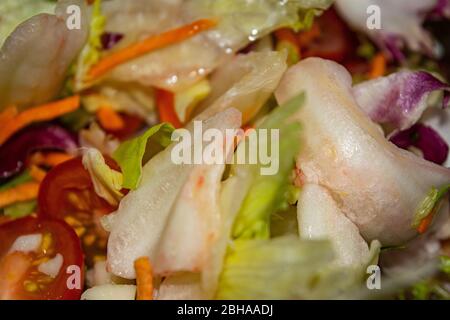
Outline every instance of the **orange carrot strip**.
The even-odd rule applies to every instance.
[[[136,300],[153,300],[153,272],[151,264],[148,257],[141,257],[136,260],[134,264],[136,275],[137,293]]]
[[[42,182],[46,175],[46,171],[42,170],[42,169],[35,165],[32,165],[31,164],[29,173],[32,178],[37,182]]]
[[[12,107],[8,107],[1,113],[0,114],[0,125],[4,125],[15,118],[17,116],[18,112],[17,108],[14,106],[10,106]]]
[[[38,166],[42,166],[53,167],[60,164],[73,158],[73,156],[65,153],[59,152],[50,152],[46,153],[38,152],[34,154],[33,154],[30,159],[30,164]]]
[[[60,164],[73,158],[73,156],[65,153],[57,152],[52,152],[50,153],[44,153],[44,163],[49,166],[52,167],[56,166]]]
[[[21,129],[34,122],[51,120],[65,114],[76,110],[80,104],[80,98],[78,95],[72,97],[40,106],[24,111],[16,116],[10,121],[3,126],[0,127],[0,145],[4,143],[8,138]]]
[[[102,106],[97,110],[96,115],[102,127],[107,130],[114,131],[120,130],[124,128],[125,124],[121,116],[113,109],[109,106]]]
[[[428,229],[432,222],[435,214],[435,209],[434,209],[419,223],[421,224],[417,227],[417,231],[421,234],[425,233]]]
[[[200,32],[214,27],[217,23],[216,21],[208,19],[201,19],[187,25],[171,30],[165,32],[161,34],[152,36],[142,41],[117,51],[102,59],[89,71],[88,80],[93,80],[100,77],[108,72],[115,67],[121,64],[136,58],[157,49],[159,49],[184,40],[193,36]]]
[[[371,63],[371,67],[368,75],[369,79],[373,79],[384,76],[386,72],[386,66],[387,62],[385,57],[382,53],[379,53],[372,59]]]
[[[39,187],[39,183],[33,182],[29,182],[22,184],[10,189],[0,192],[0,207],[5,207],[12,204],[19,202],[32,200],[36,198],[38,194]]]
[[[174,101],[174,94],[168,91],[160,89],[156,89],[156,105],[159,112],[160,120],[162,122],[167,122],[172,124],[176,128],[180,128],[183,126],[178,117],[175,110]]]

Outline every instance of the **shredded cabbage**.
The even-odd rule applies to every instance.
[[[336,267],[333,263],[335,256],[331,243],[326,240],[301,240],[294,236],[286,236],[267,240],[237,240],[230,246],[225,264],[220,278],[217,299],[324,299],[353,298],[369,294],[363,286],[367,266],[377,264],[380,247],[379,241],[375,241],[371,244],[369,257],[363,266]]]
[[[334,257],[331,245],[326,241],[301,241],[296,237],[292,236],[269,240],[237,240],[230,246],[225,265],[219,283],[218,299],[288,299],[310,296],[310,291],[314,290],[314,285],[318,269],[332,262]]]
[[[296,122],[288,122],[288,118],[297,111],[299,107],[303,104],[305,97],[303,93],[277,109],[267,117],[267,118],[258,129],[279,129],[279,170],[277,174],[273,175],[263,175],[259,174],[259,169],[263,166],[260,164],[249,168],[255,176],[249,191],[242,205],[239,213],[235,221],[233,232],[234,238],[260,238],[267,239],[270,235],[270,217],[275,211],[288,206],[289,182],[289,177],[294,166],[296,156],[299,150],[299,135],[300,125]]]

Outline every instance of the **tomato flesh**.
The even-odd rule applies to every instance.
[[[318,57],[333,60],[342,63],[350,55],[354,52],[354,44],[352,40],[352,34],[346,25],[334,10],[327,10],[315,22],[319,30],[318,36],[308,43],[302,54],[305,57]]]
[[[80,298],[84,281],[84,271],[83,256],[80,241],[72,228],[62,221],[53,219],[45,220],[32,217],[27,217],[0,225],[0,300],[75,300]],[[14,243],[19,237],[40,234],[42,239],[37,250],[24,252],[11,250]],[[39,271],[39,265],[53,259],[58,255],[62,256],[62,264],[54,277]]]
[[[84,168],[81,158],[78,157],[65,162],[51,169],[41,184],[38,199],[38,216],[44,218],[53,218],[62,219],[72,226],[81,240],[86,257],[86,262],[88,266],[92,266],[97,259],[104,259],[106,252],[106,247],[108,234],[102,227],[100,223],[100,218],[116,209],[96,194],[88,171]],[[108,164],[113,167],[111,164],[111,159],[107,159]]]

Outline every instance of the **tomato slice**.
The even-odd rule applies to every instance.
[[[327,10],[314,22],[318,25],[314,26],[319,29],[317,36],[315,36],[313,40],[309,41],[301,54],[305,57],[319,57],[332,60],[339,62],[343,62],[348,56],[354,52],[354,43],[352,38],[353,34],[334,10]],[[302,37],[302,33],[298,36]]]
[[[86,258],[86,264],[91,267],[97,259],[104,259],[106,252],[106,247],[108,234],[103,228],[100,223],[100,218],[104,215],[108,214],[116,209],[96,194],[88,171],[84,168],[81,157],[78,157],[62,163],[56,166],[49,171],[41,184],[38,197],[38,216],[42,218],[55,218],[62,219],[72,226],[79,237],[80,237]],[[115,167],[111,159],[107,158],[106,161],[110,166]]]
[[[63,221],[57,220],[44,220],[32,217],[27,217],[0,225],[0,300],[74,300],[80,298],[84,281],[84,273],[83,256],[80,241],[73,229]],[[12,246],[20,236],[39,235],[40,239],[35,249],[31,251],[21,251],[11,250]],[[57,267],[53,267],[53,273],[47,271],[43,272],[43,264],[48,264],[55,259],[61,260],[62,256],[62,262]]]

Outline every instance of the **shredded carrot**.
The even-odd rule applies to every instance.
[[[150,261],[147,257],[141,257],[136,260],[134,264],[135,269],[136,273],[137,295],[136,300],[153,300],[153,272],[152,267]]]
[[[174,94],[168,91],[160,89],[156,89],[156,104],[159,114],[161,122],[167,122],[172,124],[176,128],[180,128],[183,126],[176,113],[174,103]]]
[[[102,106],[97,110],[96,114],[97,118],[99,121],[101,126],[106,130],[115,131],[120,130],[124,128],[125,124],[122,118],[119,113],[118,113],[113,109],[109,106]]]
[[[31,156],[30,160],[30,164],[37,166],[42,166],[53,167],[60,164],[73,158],[73,156],[65,153],[59,152],[50,152],[44,153],[40,152],[36,152]]]
[[[15,116],[11,121],[0,127],[0,145],[4,143],[8,138],[21,129],[34,122],[51,120],[70,112],[74,111],[80,106],[80,97],[77,95],[72,97],[40,106],[29,109],[22,112]]]
[[[46,175],[46,171],[45,171],[37,166],[35,165],[31,165],[30,168],[29,173],[30,175],[35,181],[40,182],[44,179]]]
[[[315,22],[310,29],[306,31],[300,32],[298,35],[298,41],[300,46],[302,47],[306,46],[316,39],[321,35],[321,31],[319,25]]]
[[[387,62],[385,57],[382,53],[378,53],[372,60],[368,77],[370,78],[368,79],[373,79],[384,76],[386,72],[386,66]]]
[[[425,233],[428,229],[431,224],[435,214],[436,209],[433,209],[428,216],[427,216],[421,221],[419,226],[417,227],[417,231],[421,234]]]
[[[12,107],[8,107],[1,113],[0,114],[0,123],[2,126],[4,125],[15,118],[17,116],[18,112],[17,108],[14,106],[10,106]]]
[[[187,25],[171,30],[165,32],[161,34],[152,36],[142,41],[117,51],[104,58],[89,71],[88,80],[94,80],[102,76],[115,67],[121,64],[141,56],[154,50],[156,50],[184,40],[193,36],[203,31],[214,27],[217,23],[216,21],[208,19],[201,19]]]
[[[35,182],[28,182],[19,185],[13,188],[0,192],[0,207],[5,207],[14,203],[32,200],[36,198],[38,194],[39,187],[39,183]]]

